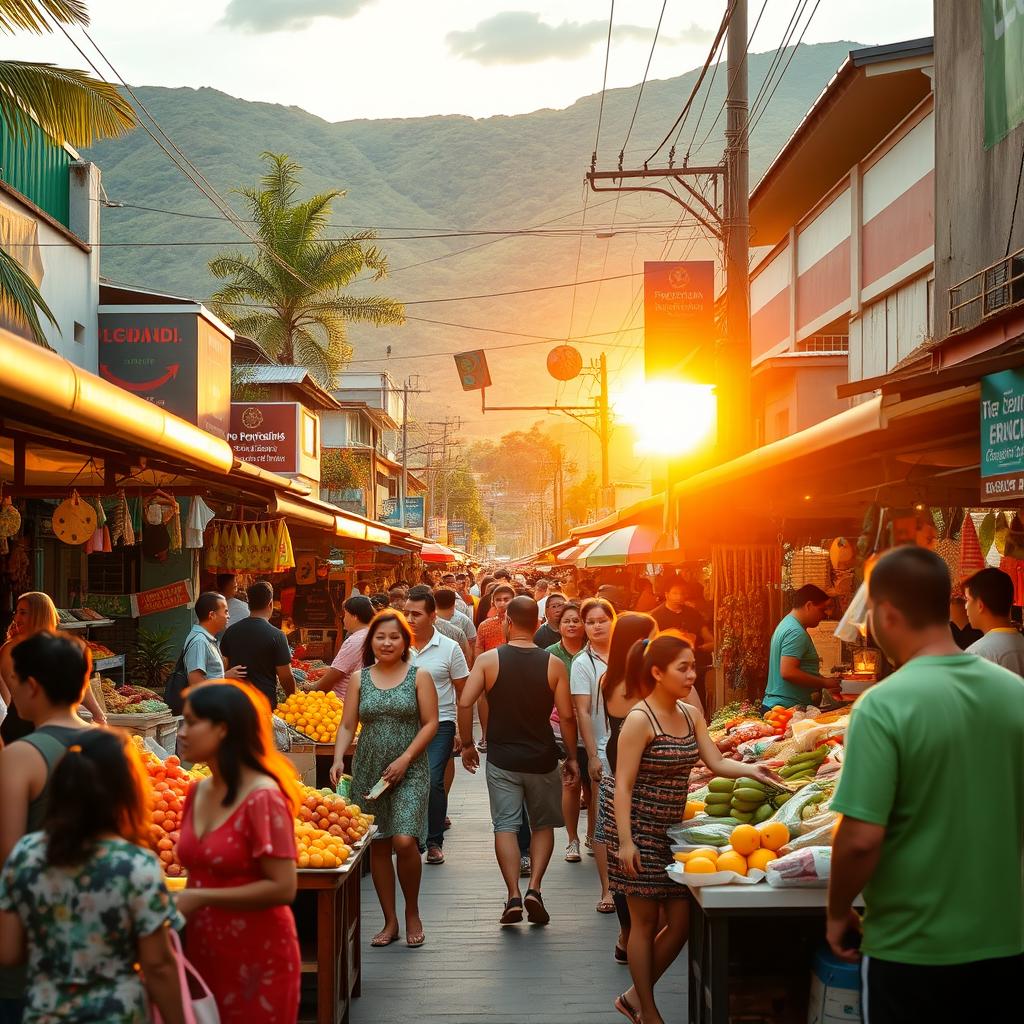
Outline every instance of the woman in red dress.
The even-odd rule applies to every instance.
[[[300,998],[300,953],[291,906],[296,890],[296,851],[293,823],[299,797],[290,764],[273,749],[267,700],[248,684],[224,681],[191,688],[185,706],[178,747],[184,759],[208,764],[212,775],[192,786],[184,807],[178,855],[188,874],[188,887],[178,895],[178,909],[187,917],[186,954],[215,995],[222,1024],[295,1024]]]

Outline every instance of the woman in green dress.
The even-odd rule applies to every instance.
[[[418,902],[422,865],[420,851],[426,840],[430,775],[426,749],[439,728],[437,691],[430,673],[407,664],[413,635],[402,613],[390,609],[380,612],[370,624],[364,646],[364,668],[350,677],[331,775],[333,784],[344,770],[343,759],[360,724],[362,729],[353,763],[352,799],[375,816],[377,831],[371,846],[371,874],[384,916],[384,928],[370,941],[373,947],[387,946],[399,938],[393,853],[397,862],[397,873],[405,901],[406,939],[408,947],[421,946],[425,940]],[[377,799],[368,800],[367,794],[381,781],[389,785]]]

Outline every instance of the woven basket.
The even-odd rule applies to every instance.
[[[829,553],[826,549],[808,546],[794,551],[792,559],[791,572],[792,589],[797,590],[806,585],[812,584],[826,591],[831,587],[832,575],[831,563]]]

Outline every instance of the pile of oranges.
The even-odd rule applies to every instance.
[[[276,714],[299,732],[316,742],[325,743],[334,743],[343,712],[343,702],[332,692],[312,691],[310,692],[297,692],[288,696],[284,702],[277,707]]]
[[[302,799],[297,816],[296,835],[298,850],[298,867],[303,868],[334,868],[342,866],[351,854],[351,845],[366,834],[373,822],[373,816],[364,814],[357,805],[348,804],[344,798],[326,789],[319,790],[302,786]]]
[[[790,835],[787,827],[779,822],[770,822],[757,827],[747,824],[741,824],[734,829],[730,837],[730,848],[720,851],[708,847],[675,854],[675,859],[683,864],[684,873],[695,874],[709,874],[721,871],[731,871],[745,877],[750,870],[766,870],[768,864],[779,856],[777,851],[789,841]]]
[[[183,875],[183,869],[177,857],[176,847],[180,834],[181,819],[185,798],[193,776],[181,766],[179,758],[173,754],[163,763],[139,742],[142,759],[151,783],[150,794],[150,845],[160,858],[164,873],[171,877]]]

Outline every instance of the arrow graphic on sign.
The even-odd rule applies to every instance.
[[[100,364],[100,373],[103,378],[130,392],[137,393],[143,393],[156,390],[177,376],[181,364],[172,364],[162,376],[151,381],[137,382],[126,381],[113,373],[106,364]]]

